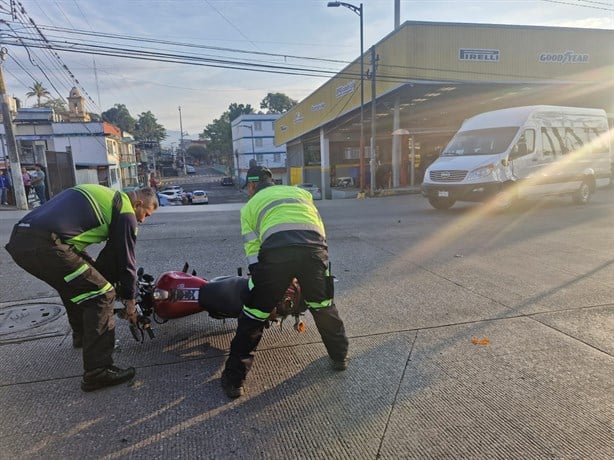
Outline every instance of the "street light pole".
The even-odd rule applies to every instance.
[[[336,7],[343,6],[349,9],[358,15],[360,19],[360,100],[360,140],[359,163],[359,185],[362,191],[365,186],[365,170],[364,147],[364,50],[363,5],[361,2],[359,7],[348,3],[337,1],[328,2],[327,7]]]
[[[187,170],[185,158],[185,151],[183,137],[182,119],[181,106],[178,107],[179,112],[180,128],[180,146],[182,154],[183,169],[184,175],[184,176],[187,175]]]

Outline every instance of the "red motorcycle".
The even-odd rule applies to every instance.
[[[240,268],[237,276],[221,276],[209,280],[196,276],[196,272],[188,273],[190,266],[186,263],[181,271],[171,271],[163,273],[154,283],[154,277],[146,273],[139,267],[137,283],[138,290],[137,301],[138,323],[129,327],[134,339],[142,343],[146,332],[151,339],[155,337],[151,323],[163,324],[169,320],[203,312],[216,319],[238,318],[249,294],[248,279],[242,276]],[[307,307],[302,298],[300,286],[295,278],[277,305],[267,323],[274,321],[282,322],[288,316],[295,317],[294,329],[299,332],[305,331],[305,324],[301,318]]]

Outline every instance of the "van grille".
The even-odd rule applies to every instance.
[[[429,177],[431,181],[436,182],[459,182],[463,180],[466,176],[468,171],[462,170],[433,170],[429,172]]]

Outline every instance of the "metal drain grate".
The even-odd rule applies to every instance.
[[[56,304],[28,304],[26,305],[16,305],[2,309],[0,309],[0,336],[18,333],[50,323],[60,317],[63,311],[63,306]]]

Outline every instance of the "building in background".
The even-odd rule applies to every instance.
[[[275,146],[275,122],[280,118],[282,114],[245,114],[231,121],[232,140],[235,174],[239,179],[239,184],[249,168],[251,159],[259,165],[265,166],[272,171],[274,179],[279,183],[287,183],[286,176],[286,144]]]
[[[364,53],[362,69],[360,56],[281,117],[276,124],[276,142],[287,146],[291,183],[312,182],[321,185],[324,199],[332,198],[332,187],[344,186],[347,180],[373,191],[379,187],[377,179],[380,172],[391,179],[382,186],[401,187],[419,184],[428,164],[435,159],[465,119],[486,111],[529,105],[553,105],[604,109],[609,114],[614,113],[614,93],[612,89],[614,58],[611,45],[614,41],[614,31],[604,29],[406,21]],[[364,105],[361,100],[361,81],[364,86]]]
[[[20,165],[30,169],[37,163],[42,164],[46,173],[47,189],[50,198],[61,191],[76,184],[90,183],[101,184],[117,190],[139,185],[137,163],[134,138],[130,133],[126,133],[110,123],[92,121],[84,109],[84,99],[74,87],[69,96],[70,114],[55,114],[51,108],[19,108],[17,104],[12,105],[11,113],[14,121],[14,131],[20,159]],[[10,168],[4,125],[0,125],[0,169]]]

